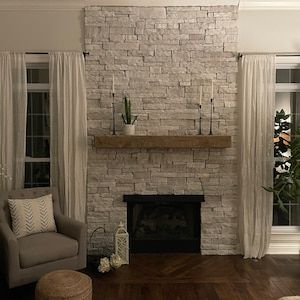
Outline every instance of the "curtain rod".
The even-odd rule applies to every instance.
[[[32,54],[43,55],[47,55],[50,53],[48,52],[26,52],[26,54]],[[83,52],[84,57],[88,56],[89,54],[89,52],[87,52],[83,51],[82,54]]]
[[[239,52],[238,55],[239,60],[244,55],[260,55],[271,54],[275,54],[277,56],[300,56],[300,54],[298,53],[280,53],[276,52],[278,53],[272,52],[267,53],[251,52],[245,52],[243,53]]]

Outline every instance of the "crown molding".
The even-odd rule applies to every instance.
[[[300,1],[292,1],[272,0],[268,1],[250,0],[176,0],[0,0],[0,10],[26,10],[30,11],[41,10],[81,10],[85,7],[90,6],[159,6],[207,6],[230,5],[239,5],[239,9],[242,10],[300,10]]]
[[[290,10],[300,10],[300,2],[292,1],[249,1],[241,0],[239,6],[239,10]]]
[[[184,0],[186,1],[178,0],[111,0],[45,0],[0,0],[0,10],[25,10],[29,11],[40,10],[81,10],[85,7],[90,6],[155,6],[208,6],[231,5],[238,5],[239,0]]]

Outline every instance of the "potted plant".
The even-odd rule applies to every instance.
[[[284,204],[291,200],[293,202],[300,201],[300,128],[297,129],[295,135],[291,141],[288,131],[291,127],[289,122],[287,120],[290,115],[286,115],[282,109],[280,112],[276,112],[274,136],[274,156],[277,157],[274,168],[274,183],[273,187],[264,187],[265,190],[273,193],[275,197],[274,199],[283,211],[287,211]]]
[[[124,100],[124,114],[122,114],[122,118],[124,123],[124,126],[123,131],[125,135],[134,135],[135,131],[135,123],[137,119],[137,116],[133,116],[131,112],[131,101],[125,95]]]

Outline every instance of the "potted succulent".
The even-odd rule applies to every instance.
[[[124,123],[124,126],[123,131],[125,135],[134,135],[135,133],[135,123],[137,119],[137,116],[133,116],[131,112],[131,102],[126,95],[124,98],[124,114],[122,114],[122,118]]]

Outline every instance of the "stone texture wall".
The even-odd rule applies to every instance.
[[[218,6],[216,7],[87,7],[85,13],[85,45],[90,54],[86,59],[88,111],[88,128],[90,139],[88,170],[88,222],[89,234],[100,225],[105,227],[112,247],[113,233],[119,221],[126,221],[126,204],[122,202],[122,194],[199,194],[204,193],[206,202],[202,206],[202,254],[234,254],[238,253],[237,230],[237,152],[236,146],[237,124],[237,6]],[[138,117],[136,132],[142,135],[196,135],[199,127],[199,87],[203,86],[202,110],[203,114],[203,133],[208,135],[209,127],[211,78],[214,82],[215,92],[213,119],[213,134],[231,135],[233,142],[232,148],[228,149],[147,150],[143,149],[129,150],[108,150],[94,149],[92,145],[93,135],[97,134],[104,135],[111,134],[112,116],[112,101],[111,92],[113,74],[115,78],[117,120],[117,130],[121,135],[122,125],[121,118],[123,93],[127,93],[132,101],[133,111]]]

